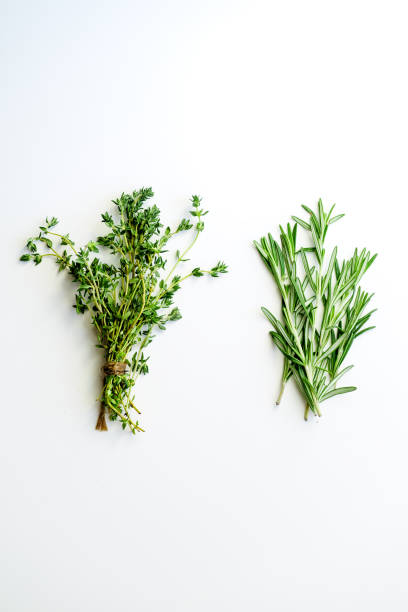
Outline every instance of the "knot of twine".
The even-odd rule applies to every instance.
[[[102,368],[103,371],[105,375],[124,375],[126,372],[127,364],[124,362],[106,362]]]

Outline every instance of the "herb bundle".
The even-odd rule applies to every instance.
[[[192,206],[190,213],[192,220],[183,218],[175,229],[164,228],[160,221],[160,212],[157,206],[146,206],[146,202],[154,195],[151,188],[143,188],[129,195],[125,194],[113,202],[117,208],[116,218],[107,212],[101,216],[109,231],[78,250],[70,236],[56,233],[54,229],[58,222],[55,217],[47,218],[38,235],[29,239],[26,245],[28,252],[21,256],[21,260],[40,264],[46,256],[55,260],[59,270],[66,270],[77,285],[74,307],[79,314],[89,311],[98,339],[97,347],[103,350],[105,355],[104,378],[100,402],[100,411],[96,426],[97,430],[107,430],[105,412],[112,421],[120,421],[124,430],[127,426],[132,432],[143,431],[133,414],[141,414],[134,402],[133,387],[138,376],[148,372],[148,359],[143,352],[153,339],[153,331],[158,328],[164,330],[167,323],[182,318],[179,309],[173,306],[173,297],[187,278],[208,275],[214,278],[227,271],[227,266],[221,261],[207,271],[197,266],[183,276],[175,273],[180,263],[188,261],[186,256],[204,229],[203,217],[208,213],[201,208],[201,198],[194,196],[190,199]],[[176,251],[173,265],[166,271],[167,260],[165,256],[169,239],[181,232],[189,232],[192,237],[186,248],[182,252]],[[116,264],[103,263],[94,253],[99,253],[99,247],[106,247],[117,259]],[[39,252],[38,246],[44,247],[43,252]]]
[[[334,206],[326,213],[319,199],[316,215],[308,206],[302,206],[308,215],[307,221],[293,216],[294,225],[287,224],[286,230],[280,225],[280,243],[269,234],[254,243],[266,266],[271,273],[281,294],[282,304],[280,320],[263,306],[262,311],[273,326],[271,334],[274,343],[284,356],[281,390],[277,401],[279,405],[287,381],[293,377],[306,403],[304,416],[307,421],[309,410],[316,416],[321,416],[320,403],[336,395],[354,391],[356,386],[337,387],[338,380],[354,366],[341,367],[355,339],[373,327],[365,327],[374,310],[363,314],[373,295],[365,292],[359,286],[360,280],[377,256],[364,249],[360,252],[356,249],[350,259],[339,262],[336,246],[327,261],[324,245],[329,226],[343,217],[343,213],[332,217]],[[296,244],[298,224],[309,233],[312,246],[298,248]]]

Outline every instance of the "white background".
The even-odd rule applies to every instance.
[[[1,2],[3,64],[1,190],[2,220],[1,407],[1,609],[7,612],[190,612],[407,611],[408,605],[406,570],[408,536],[406,356],[406,280],[407,136],[406,3],[393,1],[290,2],[244,1],[25,1]],[[184,318],[157,337],[151,347],[150,374],[137,382],[137,397],[146,433],[132,437],[113,424],[108,433],[95,432],[101,361],[90,326],[71,309],[73,285],[47,261],[37,268],[17,262],[24,242],[47,215],[56,215],[79,244],[103,232],[99,217],[114,196],[144,185],[152,185],[165,223],[185,215],[191,193],[201,193],[210,212],[192,263],[205,266],[224,258],[231,272],[220,279],[192,279],[176,297]],[[260,305],[278,309],[278,295],[250,242],[301,211],[300,203],[314,206],[319,197],[347,216],[332,228],[330,243],[338,243],[345,257],[358,245],[381,254],[364,280],[364,287],[375,292],[377,330],[361,337],[347,360],[356,366],[346,379],[359,390],[325,403],[321,422],[303,422],[303,402],[291,384],[280,408],[273,406],[279,385],[281,358],[272,347]]]

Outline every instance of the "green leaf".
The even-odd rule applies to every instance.
[[[346,215],[344,214],[340,214],[336,216],[329,220],[328,224],[330,225],[330,224],[334,223]]]
[[[87,243],[87,246],[88,250],[92,252],[99,252],[99,250],[95,242],[91,241]]]
[[[52,241],[50,239],[43,237],[41,237],[40,240],[41,241],[46,244],[47,247],[51,249],[53,245]]]
[[[310,269],[305,250],[303,247],[301,250],[301,257],[305,272],[307,278],[311,288],[314,293],[316,290],[316,286],[313,277],[311,269]]]
[[[191,273],[194,277],[200,277],[204,276],[204,273],[200,270],[201,269],[197,267],[193,269]]]
[[[358,388],[354,386],[349,386],[351,387],[342,387],[335,389],[334,389],[322,396],[321,402],[322,402],[336,395],[341,394],[342,394],[354,391]]]
[[[290,217],[298,224],[306,230],[311,232],[311,228],[310,224],[295,216]]]
[[[337,374],[330,382],[325,389],[325,393],[326,393],[332,390],[340,379],[341,378],[349,371],[355,366],[351,365],[350,365]]]
[[[324,278],[322,289],[322,293],[324,293],[332,277],[334,266],[336,260],[337,254],[337,247],[334,247],[333,251],[332,252],[329,264],[326,274]]]
[[[371,326],[367,327],[358,332],[359,333],[354,334],[354,338],[356,338],[366,332],[376,328],[376,326]]]

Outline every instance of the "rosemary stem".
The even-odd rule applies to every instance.
[[[278,397],[276,401],[276,406],[279,406],[280,403],[284,392],[285,387],[285,383],[282,379],[280,391]]]

